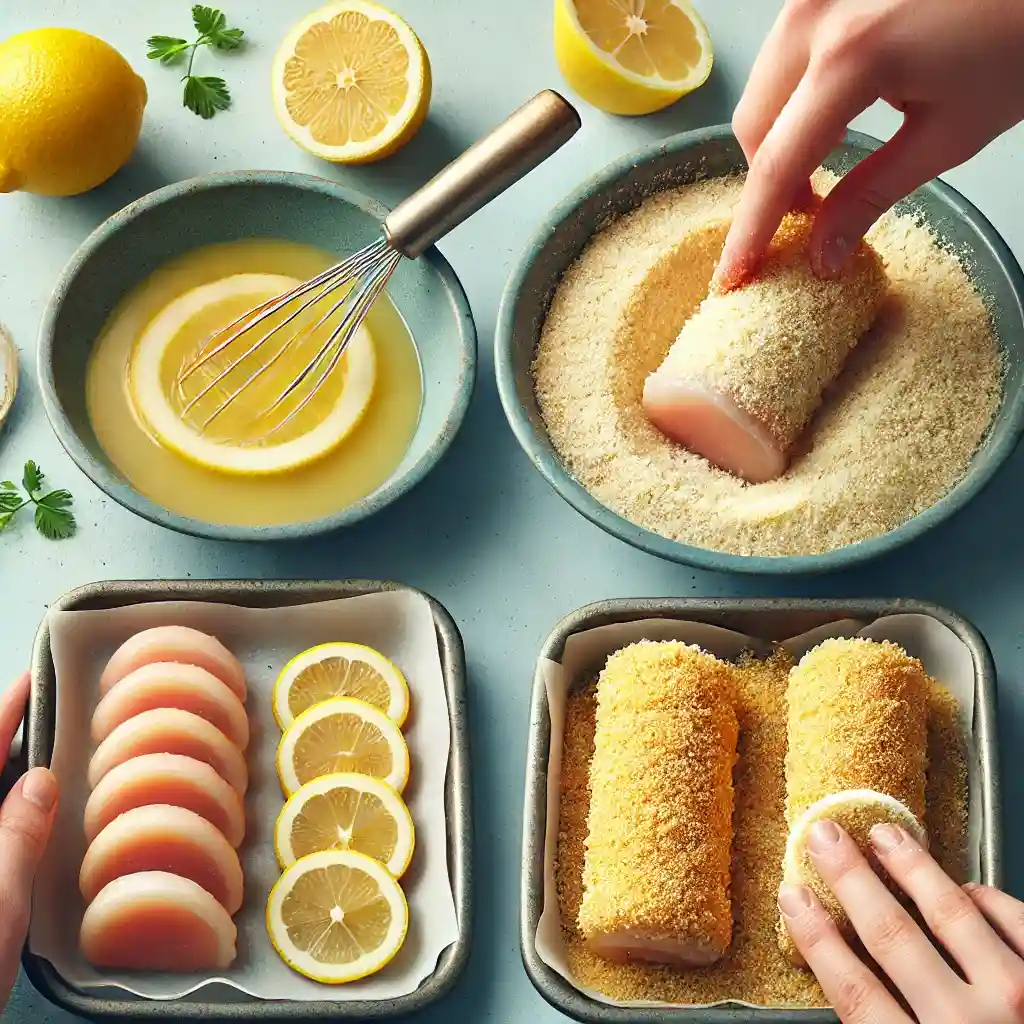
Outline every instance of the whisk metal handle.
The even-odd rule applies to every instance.
[[[548,158],[575,134],[581,125],[579,114],[563,97],[550,89],[536,95],[491,132],[478,141],[389,214],[384,223],[384,232],[392,248],[413,259]]]

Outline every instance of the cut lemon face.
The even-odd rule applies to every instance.
[[[132,350],[128,373],[129,392],[136,415],[163,446],[208,469],[230,474],[270,474],[293,470],[319,458],[336,448],[360,421],[372,398],[376,375],[374,342],[365,327],[359,328],[333,370],[323,360],[289,398],[274,408],[276,401],[327,342],[334,322],[316,326],[338,296],[325,296],[285,327],[283,314],[274,313],[264,323],[231,342],[226,330],[237,318],[300,283],[289,277],[245,272],[189,290],[165,307],[145,328]],[[225,341],[227,346],[178,384],[183,369]],[[276,327],[281,327],[257,354],[246,355],[249,348]],[[263,365],[267,369],[250,378]],[[236,398],[224,404],[240,388]]]
[[[568,83],[584,100],[611,114],[642,115],[661,109],[702,85],[711,73],[714,52],[705,24],[688,0],[555,0],[554,34],[556,59]]]
[[[400,878],[408,866],[414,852],[414,825],[407,806],[396,791],[381,780],[355,773],[341,773],[316,779],[306,784],[289,798],[278,818],[275,828],[275,848],[280,864],[285,868],[309,854],[332,850],[352,850],[366,855],[383,864],[394,878]]]
[[[361,700],[340,696],[317,704],[301,714],[285,731],[278,748],[277,767],[283,791],[290,796],[311,780],[338,773],[354,772],[381,779],[400,793],[405,787],[409,774],[409,750],[399,727],[379,709]]]
[[[275,683],[273,698],[274,713],[280,728],[287,729],[298,715],[315,705],[331,698],[345,696],[361,699],[379,708],[401,728],[409,711],[409,690],[403,674],[391,661],[374,649],[359,644],[338,642],[319,645],[299,654],[285,665]]]
[[[286,36],[275,58],[272,73],[272,92],[276,115],[285,132],[306,151],[333,162],[355,164],[379,160],[397,151],[415,135],[427,115],[431,91],[431,73],[427,54],[412,29],[396,13],[366,0],[335,0],[305,18]]]
[[[408,930],[408,906],[402,889],[384,866],[369,857],[348,849],[311,854],[288,866],[271,891],[266,910],[267,932],[277,952],[293,970],[323,984],[343,984],[364,978],[382,969],[402,947]]]

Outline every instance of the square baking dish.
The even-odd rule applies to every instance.
[[[31,983],[45,998],[66,1010],[89,1019],[133,1021],[163,1020],[256,1021],[369,1020],[389,1018],[418,1011],[442,998],[452,989],[468,961],[472,925],[471,884],[472,825],[469,780],[469,744],[464,651],[460,632],[447,610],[430,596],[398,583],[359,580],[345,581],[258,580],[254,581],[181,580],[177,581],[115,581],[94,583],[69,592],[51,606],[52,610],[89,610],[166,601],[203,601],[258,608],[307,604],[387,591],[418,593],[428,601],[434,618],[451,725],[451,745],[445,788],[446,811],[449,823],[448,861],[458,920],[458,939],[441,953],[433,973],[413,992],[396,999],[340,1002],[258,1001],[237,992],[230,1001],[166,1000],[102,997],[75,989],[62,980],[50,963],[25,949],[22,963]],[[19,770],[50,763],[54,744],[56,682],[46,618],[36,634],[32,657],[32,688]]]
[[[996,731],[996,671],[987,643],[977,629],[960,615],[932,604],[908,599],[718,599],[664,598],[607,600],[582,607],[561,620],[547,638],[537,659],[560,661],[568,638],[575,633],[611,624],[658,618],[699,622],[740,632],[769,642],[781,640],[842,619],[870,620],[895,614],[919,614],[932,617],[951,629],[970,651],[975,673],[974,736],[982,806],[980,877],[971,880],[998,887],[1002,884],[999,776]],[[563,1014],[589,1024],[788,1024],[833,1024],[838,1019],[831,1009],[751,1008],[740,1004],[690,1008],[620,1007],[601,1003],[578,991],[539,957],[535,940],[544,900],[544,847],[547,824],[548,764],[551,728],[545,684],[538,667],[533,683],[525,789],[521,888],[520,941],[524,969],[540,995]]]

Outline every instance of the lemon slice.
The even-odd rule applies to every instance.
[[[288,799],[275,825],[275,849],[282,868],[309,854],[331,850],[353,850],[371,857],[384,865],[395,878],[400,878],[407,868],[414,852],[414,825],[409,810],[397,792],[383,781],[357,773],[341,773],[322,777],[306,784]]]
[[[317,459],[337,447],[358,424],[371,400],[376,376],[376,358],[372,339],[365,327],[358,328],[342,358],[309,401],[298,407],[309,392],[300,388],[292,399],[268,416],[267,411],[329,337],[332,323],[318,330],[314,327],[325,311],[320,304],[338,300],[327,295],[293,323],[282,327],[257,355],[241,358],[250,346],[277,325],[278,314],[232,343],[188,380],[183,394],[175,384],[179,371],[239,316],[300,283],[292,277],[248,273],[233,275],[188,291],[166,306],[145,328],[133,349],[128,369],[128,386],[134,410],[160,443],[204,468],[231,474],[273,474],[295,469]],[[272,360],[280,348],[280,356],[207,426],[203,420],[260,366]],[[200,394],[224,368],[238,364],[202,398]],[[314,370],[303,387],[311,387],[317,375]],[[198,399],[193,410],[187,411],[188,399]]]
[[[360,644],[337,642],[319,645],[302,652],[287,663],[276,680],[273,695],[273,707],[276,720],[282,729],[287,729],[298,715],[316,704],[335,697],[346,696],[361,699],[381,709],[400,727],[405,723],[409,708],[409,690],[405,679],[398,667],[376,650]]]
[[[277,763],[279,777],[285,794],[290,796],[307,783],[323,776],[346,772],[355,772],[381,779],[401,793],[409,777],[409,751],[399,727],[379,709],[364,701],[349,697],[337,697],[318,704],[299,715],[285,731],[278,748]]]
[[[310,153],[336,163],[357,164],[379,160],[397,151],[414,136],[426,118],[431,93],[431,74],[428,56],[414,31],[394,12],[365,0],[337,0],[308,15],[289,32],[276,55],[272,72],[272,92],[275,111],[282,128],[297,144]]]
[[[379,971],[394,957],[405,941],[409,919],[408,905],[402,889],[384,866],[371,858],[350,850],[336,850],[307,855],[286,869],[270,893],[266,914],[267,932],[276,951],[293,970],[323,984],[342,984],[358,980]]]
[[[555,51],[558,64],[568,83],[584,100],[611,114],[642,115],[661,109],[702,85],[711,73],[714,51],[705,24],[688,0],[555,0],[554,31]]]

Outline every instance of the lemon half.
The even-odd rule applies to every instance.
[[[312,853],[338,849],[353,850],[371,857],[383,864],[394,877],[400,878],[408,866],[414,852],[415,832],[412,816],[400,795],[384,781],[357,773],[340,773],[321,777],[306,784],[288,799],[275,825],[275,849],[280,864],[286,868],[297,860]]]
[[[297,392],[293,401],[265,423],[261,418],[328,337],[331,324],[315,332],[311,327],[324,311],[314,306],[301,322],[281,327],[258,357],[242,355],[284,317],[278,314],[246,333],[190,378],[185,398],[198,394],[221,370],[238,361],[238,366],[189,413],[174,384],[178,370],[215,336],[248,311],[301,283],[292,277],[244,272],[192,289],[172,301],[147,325],[134,347],[129,363],[128,388],[135,412],[161,444],[204,468],[231,474],[270,474],[293,470],[322,457],[338,446],[360,421],[372,398],[376,375],[376,358],[372,338],[364,326],[359,326],[344,355],[313,399],[298,411],[305,392]],[[242,391],[223,414],[203,428],[203,418],[240,386],[250,374],[285,344],[290,345],[281,358]],[[311,328],[294,344],[288,343],[298,324]],[[297,409],[294,419],[284,424],[284,414]],[[311,387],[315,376],[309,375],[305,387]],[[321,302],[336,301],[327,295]]]
[[[273,695],[274,715],[280,727],[285,730],[298,715],[316,704],[335,697],[347,696],[363,700],[381,709],[401,728],[407,716],[410,700],[408,686],[402,673],[396,665],[379,652],[367,646],[344,641],[318,645],[295,656],[283,668],[275,683]]]
[[[431,71],[426,51],[409,25],[391,10],[365,0],[337,0],[308,15],[289,32],[276,55],[272,72],[272,93],[275,112],[283,129],[302,149],[332,162],[352,164],[367,163],[393,154],[413,137],[425,120],[431,96]]]
[[[712,72],[713,48],[706,26],[688,0],[555,0],[554,29],[555,54],[560,68],[568,83],[584,100],[611,114],[640,115],[662,109],[702,85]]]
[[[382,779],[398,792],[403,790],[408,779],[410,767],[409,751],[400,728],[379,709],[361,700],[348,697],[337,697],[315,705],[297,717],[285,731],[278,748],[277,765],[282,788],[288,797],[315,778],[343,772],[355,772]]]
[[[288,867],[270,892],[265,919],[271,942],[283,960],[295,971],[324,984],[344,984],[368,976],[382,969],[402,947],[408,930],[409,914],[407,902],[400,886],[384,866],[368,856],[349,850],[336,850],[308,855]]]

